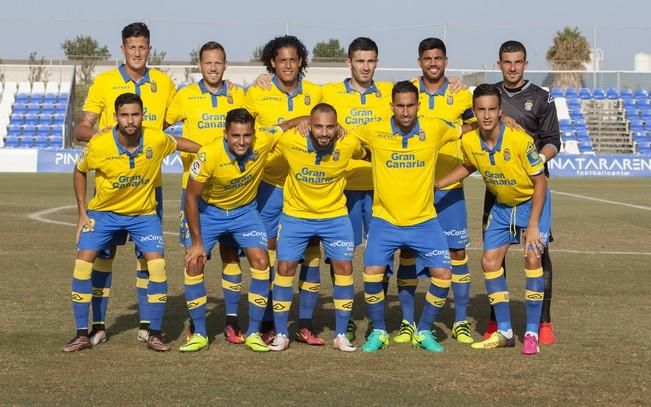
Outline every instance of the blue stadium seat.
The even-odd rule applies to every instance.
[[[63,125],[59,124],[53,124],[51,127],[51,134],[57,136],[62,136],[63,134]]]
[[[22,132],[22,123],[20,124],[16,124],[10,123],[7,128],[7,132],[8,136],[17,136],[21,134]]]
[[[49,136],[49,146],[53,148],[60,148],[62,147],[63,137],[59,135],[51,135],[53,136]]]
[[[30,95],[26,93],[18,93],[15,98],[15,102],[20,103],[28,103],[29,101]]]
[[[561,130],[561,134],[563,141],[576,138],[574,132],[574,131],[567,129],[569,130]]]
[[[42,94],[31,94],[29,97],[29,103],[42,103],[44,98],[44,95]]]
[[[42,103],[41,106],[41,113],[46,114],[53,114],[54,112],[54,104],[52,103]]]
[[[65,113],[67,107],[66,103],[59,102],[54,104],[53,105],[53,109],[55,113]]]
[[[601,100],[606,99],[606,95],[605,91],[601,88],[595,88],[592,93],[592,95],[593,99],[597,100]]]
[[[36,136],[33,143],[33,147],[38,148],[46,148],[49,144],[49,142],[48,137],[44,136]]]
[[[559,122],[559,126],[561,130],[564,129],[570,129],[571,127],[571,120],[569,119],[560,119]]]
[[[631,120],[630,121],[630,127],[631,131],[644,131],[645,129],[645,124],[643,120],[639,119],[633,119]]]
[[[57,97],[59,96],[55,93],[47,93],[44,98],[43,101],[46,103],[53,103],[57,102]]]
[[[10,116],[10,122],[14,124],[22,124],[24,121],[24,114],[22,113],[12,113]]]
[[[622,99],[624,107],[627,108],[632,106],[636,106],[635,101],[635,99],[627,97],[623,97]]]
[[[585,100],[593,98],[592,97],[592,93],[590,89],[588,88],[581,88],[579,91],[578,95],[581,100]]]
[[[626,109],[627,117],[630,119],[638,118],[639,116],[639,110],[634,106],[628,106],[624,109]]]
[[[622,98],[627,97],[633,97],[633,90],[630,88],[621,88],[619,93]]]
[[[584,119],[580,118],[579,119],[575,119],[573,122],[573,128],[576,129],[582,129],[586,128],[586,123]]]
[[[646,123],[650,123],[651,121],[651,109],[647,108],[648,109],[640,110],[640,119],[645,121]]]
[[[577,120],[584,119],[584,116],[582,112],[580,111],[575,111],[571,110],[570,112],[570,116],[571,120],[575,121]]]
[[[647,97],[647,95],[648,95],[646,90],[642,88],[637,88],[634,92],[634,96],[637,98]]]
[[[24,115],[23,124],[28,124],[35,125],[38,123],[39,119],[38,120],[38,115],[33,113],[27,113]]]
[[[31,102],[26,104],[26,112],[29,113],[39,113],[41,109],[41,107],[40,103],[31,103]]]
[[[50,113],[46,114],[42,113],[38,115],[38,124],[46,124],[48,125],[52,123],[53,115]]]
[[[637,152],[640,154],[651,154],[651,141],[642,141],[638,143],[637,144]]]
[[[587,129],[588,128],[582,128],[577,130],[576,131],[576,137],[579,141],[580,140],[590,139],[589,133]]]
[[[591,140],[587,139],[589,140],[582,140],[584,141],[579,140],[578,146],[581,153],[592,153],[593,151],[593,146]]]
[[[551,96],[555,98],[562,97],[564,96],[562,88],[556,87],[552,87],[550,91]]]
[[[27,109],[27,104],[22,102],[15,102],[13,105],[13,112],[16,113],[25,113]]]
[[[65,114],[61,113],[56,113],[52,115],[52,123],[55,124],[63,124],[65,121]]]
[[[638,108],[643,109],[644,109],[650,106],[651,104],[651,100],[647,97],[639,97],[641,98],[637,98],[637,104]]]
[[[49,135],[51,131],[51,129],[50,125],[44,124],[37,124],[35,127],[37,134],[42,135]]]
[[[69,96],[69,94],[64,92],[65,93],[59,93],[58,97],[57,98],[57,103],[67,103]]]
[[[20,143],[20,138],[17,136],[10,136],[8,135],[5,141],[5,147],[8,148],[15,148],[19,147]]]
[[[619,99],[619,94],[616,88],[608,88],[606,92],[606,97],[610,100],[614,100]]]
[[[565,97],[568,98],[575,98],[578,96],[577,89],[575,88],[567,88],[565,92]]]
[[[632,136],[634,141],[642,141],[647,139],[646,132],[641,130],[635,130],[637,131],[632,131]]]

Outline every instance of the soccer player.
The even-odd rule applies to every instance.
[[[504,116],[508,116],[513,119],[529,134],[533,137],[536,147],[545,166],[545,175],[549,174],[545,163],[553,158],[558,152],[561,146],[558,120],[554,100],[547,91],[524,79],[524,74],[527,64],[527,56],[526,49],[523,44],[517,41],[507,41],[500,46],[498,64],[502,72],[503,80],[496,84],[502,95],[502,107]],[[548,245],[542,255],[542,265],[544,272],[545,287],[540,329],[540,343],[550,345],[554,343],[555,339],[550,312],[552,292],[552,266]],[[488,188],[485,196],[483,221],[485,225],[495,199]],[[491,307],[491,319],[484,334],[484,338],[489,337],[496,329],[494,310]],[[550,241],[554,241],[551,234]]]
[[[445,303],[451,283],[450,256],[446,240],[437,218],[434,203],[434,175],[439,147],[457,138],[469,129],[469,125],[460,126],[437,119],[419,118],[418,88],[410,81],[403,81],[395,84],[392,90],[392,116],[390,120],[369,124],[356,130],[362,142],[371,152],[374,185],[373,218],[370,225],[364,260],[364,288],[368,314],[374,329],[361,348],[366,352],[375,352],[388,346],[389,342],[384,317],[384,294],[382,283],[386,267],[392,263],[395,251],[400,248],[412,249],[417,257],[416,268],[420,273],[430,277],[431,284],[425,297],[426,301],[413,338],[413,344],[430,352],[440,352],[444,349],[433,336],[430,330],[433,323]]]
[[[199,148],[197,144],[182,138],[176,139],[156,129],[143,127],[144,111],[142,100],[137,94],[126,93],[118,96],[114,103],[116,126],[93,137],[86,147],[74,170],[74,187],[79,216],[77,231],[77,253],[72,282],[72,302],[77,332],[76,336],[62,348],[64,352],[73,352],[93,347],[88,330],[88,314],[93,290],[92,271],[98,252],[109,247],[118,233],[129,233],[147,263],[150,275],[147,293],[150,327],[147,343],[148,348],[158,351],[167,351],[170,347],[161,340],[161,328],[167,296],[167,283],[165,267],[162,226],[157,213],[156,182],[160,177],[162,159],[178,149],[189,152],[197,152]],[[95,195],[86,206],[87,174],[95,170]]]
[[[97,76],[89,90],[80,121],[75,127],[74,134],[78,141],[88,142],[97,132],[94,127],[97,125],[101,133],[113,127],[115,123],[114,101],[121,93],[130,92],[140,95],[144,104],[143,124],[148,127],[162,130],[166,110],[175,92],[175,85],[165,73],[155,69],[150,69],[146,65],[150,50],[150,31],[144,23],[136,22],[123,27],[121,49],[125,62],[117,68],[102,73]],[[127,235],[116,235],[116,240],[112,246],[98,255],[92,272],[93,294],[92,300],[93,316],[93,329],[91,333],[91,341],[95,345],[106,341],[105,318],[112,281],[112,265],[117,245],[124,245]],[[136,270],[137,277],[136,282],[140,321],[140,325],[137,335],[138,341],[147,342],[149,319],[147,312],[147,292],[148,270],[146,261],[136,250],[137,263]],[[160,187],[160,180],[155,180],[158,206],[157,211],[162,220],[162,191]]]
[[[231,234],[239,247],[243,248],[251,267],[251,281],[249,291],[249,324],[245,342],[251,350],[261,352],[270,351],[259,332],[262,318],[268,301],[269,285],[269,260],[267,252],[267,236],[264,225],[258,212],[255,198],[268,155],[282,132],[282,127],[274,127],[269,130],[254,127],[254,118],[247,110],[241,108],[230,111],[226,114],[224,136],[203,146],[191,166],[185,197],[185,212],[191,238],[186,241],[185,272],[185,295],[194,330],[193,334],[180,349],[183,353],[197,351],[208,347],[206,328],[206,304],[207,300],[203,272],[205,261],[221,236]]]
[[[524,131],[507,128],[500,120],[502,112],[501,93],[497,85],[483,84],[475,89],[473,95],[473,109],[479,125],[479,129],[464,136],[462,140],[464,163],[437,182],[437,186],[442,188],[467,176],[477,170],[481,175],[487,187],[496,198],[491,210],[484,233],[484,249],[481,261],[490,302],[494,307],[497,319],[497,329],[488,339],[472,344],[472,348],[483,349],[514,346],[515,341],[511,327],[508,290],[502,265],[510,245],[519,242],[524,235],[524,247],[526,286],[525,300],[526,304],[526,329],[522,351],[526,356],[538,353],[538,336],[544,285],[541,258],[549,239],[550,223],[550,200],[547,179],[544,172],[544,163],[536,149],[534,140]]]
[[[349,44],[346,63],[350,70],[351,76],[339,82],[330,83],[323,86],[323,101],[333,106],[337,113],[337,119],[340,125],[348,131],[365,124],[389,119],[391,115],[390,101],[393,83],[374,81],[374,75],[378,62],[378,46],[372,39],[365,37],[360,37],[355,39]],[[372,212],[373,185],[371,163],[366,160],[351,160],[346,171],[346,203],[354,234],[354,242],[356,247],[361,245],[367,234]],[[356,324],[350,318],[346,336],[351,342],[355,339]]]
[[[202,145],[221,138],[226,115],[230,110],[242,107],[245,92],[239,87],[229,87],[223,77],[227,65],[225,49],[217,42],[211,41],[204,44],[199,51],[199,70],[203,78],[198,82],[184,87],[174,96],[166,114],[166,127],[179,121],[183,122],[183,136]],[[229,343],[244,344],[244,337],[239,325],[238,312],[242,279],[238,253],[233,244],[227,245],[220,245],[220,253],[223,265],[222,274],[222,284],[226,313],[224,336]],[[190,237],[184,210],[184,197],[189,175],[190,166],[195,158],[193,154],[181,154],[184,170],[182,181],[179,242],[184,246]]]
[[[334,347],[342,351],[350,352],[356,350],[346,336],[347,325],[351,315],[354,296],[352,269],[352,260],[354,249],[354,236],[344,194],[346,179],[346,170],[351,159],[361,159],[364,155],[364,150],[356,137],[351,134],[338,140],[337,112],[330,104],[320,103],[313,108],[310,117],[310,128],[307,138],[294,129],[284,134],[276,147],[289,164],[289,174],[285,182],[283,212],[279,224],[278,247],[278,267],[273,287],[273,305],[276,335],[270,346],[271,350],[282,351],[289,347],[288,330],[288,319],[293,293],[293,280],[298,265],[311,238],[316,237],[322,241],[334,273],[334,300],[336,319]]]
[[[467,217],[463,184],[459,182],[434,193],[434,202],[438,218],[446,238],[450,252],[452,271],[452,288],[454,295],[455,321],[452,327],[452,336],[460,343],[472,343],[473,339],[470,333],[470,324],[467,320],[467,309],[470,291],[470,275],[465,247],[469,244],[467,228]],[[472,94],[466,89],[451,91],[445,72],[448,62],[445,43],[437,38],[426,38],[420,42],[418,49],[419,56],[418,63],[422,71],[422,76],[412,82],[419,88],[419,117],[442,119],[457,124],[475,122],[472,110]],[[417,281],[414,255],[407,250],[402,250],[397,274],[398,288],[403,314],[403,319],[399,333],[393,340],[399,343],[405,343],[410,341],[415,329],[414,316],[414,299]],[[440,179],[462,162],[460,140],[457,139],[441,146],[435,170],[436,178]]]
[[[300,40],[294,36],[283,36],[272,39],[264,46],[260,60],[272,77],[272,85],[270,89],[254,86],[248,89],[245,98],[244,107],[256,117],[256,126],[269,127],[297,117],[309,115],[312,108],[322,100],[322,92],[319,86],[303,79],[308,63],[308,51]],[[279,219],[282,211],[283,201],[283,187],[288,171],[287,162],[275,151],[268,158],[260,185],[257,198],[259,210],[268,235],[270,263],[272,270],[276,260],[276,239]],[[312,315],[317,302],[320,286],[320,262],[321,254],[318,245],[306,251],[299,282],[300,296],[298,329],[296,340],[313,345],[324,345],[324,341],[316,336],[312,327]],[[273,314],[270,303],[266,313],[262,330],[265,341],[269,343],[274,338],[273,325]]]

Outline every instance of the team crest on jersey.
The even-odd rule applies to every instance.
[[[340,157],[340,150],[336,149],[338,150],[335,150],[332,157],[333,157],[333,161],[338,161]]]
[[[421,142],[425,141],[426,137],[425,132],[422,130],[419,131],[419,135],[418,137]]]
[[[151,92],[153,93],[157,93],[157,83],[155,81],[151,81],[150,84]]]
[[[447,100],[446,100],[448,105],[453,105],[454,101],[454,99],[453,95],[448,95]]]
[[[206,160],[206,156],[205,152],[201,152],[196,155],[196,158],[201,162],[205,162]]]
[[[306,106],[309,106],[311,103],[311,98],[309,94],[306,94],[304,97],[304,102]]]
[[[510,151],[508,148],[505,148],[504,151],[504,160],[506,161],[510,161],[511,158]]]
[[[145,151],[146,160],[147,159],[152,159],[153,155],[153,150],[151,146],[148,146]]]
[[[533,100],[529,100],[531,99],[524,101],[524,110],[527,111],[531,111],[533,107]]]
[[[378,88],[375,92],[375,95],[378,99],[382,97],[381,91]]]
[[[228,104],[233,104],[233,99],[232,95],[228,94],[226,95]]]

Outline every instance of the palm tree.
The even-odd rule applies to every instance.
[[[561,31],[557,32],[553,40],[553,45],[547,50],[546,59],[554,71],[586,71],[585,63],[590,62],[590,46],[587,40],[581,33],[577,27],[572,28],[567,26]],[[552,86],[561,87],[579,87],[583,86],[583,75],[579,72],[568,72],[566,73],[554,73],[552,76]]]

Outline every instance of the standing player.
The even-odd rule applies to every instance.
[[[288,319],[293,293],[293,280],[298,265],[311,238],[316,237],[322,241],[334,273],[334,300],[336,320],[334,347],[342,351],[350,352],[356,350],[345,335],[353,307],[354,289],[352,270],[352,260],[354,249],[354,237],[344,195],[345,173],[349,160],[363,158],[364,152],[358,139],[353,134],[337,141],[337,113],[331,105],[320,103],[313,108],[310,117],[310,128],[307,138],[293,129],[283,136],[276,147],[289,164],[289,175],[285,180],[283,213],[279,224],[278,255],[278,267],[273,287],[273,305],[275,325],[277,333],[270,347],[273,351],[283,351],[289,346],[288,331]]]
[[[269,41],[264,47],[260,60],[272,76],[272,85],[270,89],[254,86],[248,89],[243,106],[256,117],[256,127],[270,127],[294,118],[308,115],[313,107],[321,101],[322,95],[321,88],[317,85],[302,79],[308,64],[308,52],[302,42],[294,36],[282,36]],[[269,241],[269,252],[272,275],[276,257],[276,240],[278,224],[283,204],[283,187],[288,171],[288,165],[278,152],[273,152],[268,159],[260,185],[257,198],[259,211],[265,225]],[[320,248],[306,250],[299,286],[300,292],[299,327],[296,340],[314,345],[323,345],[324,341],[314,334],[312,326],[312,316],[318,297],[320,285]],[[273,313],[269,304],[263,327],[265,341],[270,342],[273,338]]]
[[[96,124],[101,132],[111,128],[115,125],[115,117],[114,102],[121,93],[130,92],[137,94],[142,98],[144,105],[143,126],[162,130],[166,110],[175,92],[175,86],[171,79],[164,73],[146,66],[150,50],[150,31],[144,23],[136,22],[123,27],[121,51],[126,62],[117,68],[98,74],[89,90],[80,121],[75,127],[74,134],[78,141],[88,142],[97,132],[95,128]],[[93,330],[90,338],[94,345],[106,341],[105,317],[112,280],[112,265],[117,245],[125,244],[127,235],[116,235],[116,240],[110,248],[99,254],[95,262],[92,274],[93,292],[92,302],[93,314]],[[137,265],[137,277],[136,282],[140,321],[137,337],[139,341],[146,342],[150,320],[147,314],[147,290],[148,272],[147,263],[136,249]],[[162,220],[162,191],[160,187],[161,180],[155,180],[159,216]]]
[[[141,98],[137,94],[127,93],[118,96],[114,103],[117,125],[112,129],[94,136],[87,146],[74,171],[74,187],[79,215],[77,231],[78,249],[72,281],[72,300],[77,332],[76,336],[62,348],[64,352],[73,352],[93,347],[88,330],[88,316],[93,288],[92,275],[93,263],[99,251],[108,248],[117,234],[128,232],[147,263],[150,275],[147,293],[150,327],[147,343],[148,348],[158,351],[167,351],[170,347],[161,340],[161,328],[167,297],[167,283],[165,267],[162,225],[156,213],[157,203],[155,192],[155,181],[160,178],[162,159],[177,149],[189,152],[197,152],[199,148],[197,144],[182,138],[175,139],[159,130],[142,127],[144,111]],[[87,173],[95,170],[95,197],[86,206]]]
[[[413,345],[438,353],[444,349],[433,336],[430,330],[433,323],[445,303],[451,283],[450,259],[447,244],[434,209],[434,174],[439,146],[460,137],[463,129],[457,125],[439,120],[418,118],[418,88],[409,81],[395,83],[392,93],[392,107],[393,115],[390,120],[370,124],[357,129],[360,139],[371,150],[374,186],[373,213],[365,254],[364,287],[368,314],[374,329],[362,347],[364,352],[375,352],[388,346],[389,341],[385,325],[383,279],[386,267],[392,263],[395,251],[403,247],[413,250],[417,257],[417,270],[426,272],[432,282],[425,297],[426,301],[413,340]]]
[[[245,108],[230,110],[226,115],[224,136],[207,144],[202,148],[192,164],[185,199],[185,211],[191,237],[186,243],[185,293],[187,304],[194,328],[194,333],[180,349],[183,352],[194,352],[208,347],[206,328],[206,291],[203,274],[203,265],[219,238],[225,234],[231,234],[239,246],[243,248],[251,267],[251,282],[249,292],[249,325],[245,342],[250,349],[261,352],[270,351],[259,332],[261,321],[268,301],[269,285],[269,260],[267,252],[267,237],[264,226],[257,210],[255,198],[267,157],[282,130],[274,126],[273,131],[255,130],[253,117]]]
[[[469,175],[476,170],[480,172],[487,187],[496,199],[491,209],[484,234],[484,250],[481,261],[484,273],[488,295],[497,315],[497,330],[484,341],[472,344],[472,348],[483,349],[514,346],[515,342],[511,327],[508,290],[502,265],[510,245],[518,242],[524,234],[524,246],[526,285],[526,328],[522,353],[526,355],[538,354],[538,335],[544,284],[541,257],[549,238],[550,222],[550,203],[547,179],[544,173],[544,163],[537,151],[533,139],[523,131],[506,128],[500,119],[502,113],[500,89],[495,85],[483,84],[475,89],[473,96],[474,113],[478,119],[479,130],[466,135],[462,140],[464,163],[438,182],[437,186],[444,187]]]
[[[353,40],[348,47],[348,55],[346,63],[350,69],[351,77],[341,82],[330,83],[323,86],[323,101],[333,106],[337,113],[337,119],[340,125],[348,131],[360,126],[370,123],[389,119],[391,115],[390,103],[392,84],[388,82],[377,82],[373,80],[378,61],[378,47],[372,39],[365,37],[360,37]],[[346,171],[346,204],[353,229],[355,246],[361,245],[367,234],[372,212],[373,185],[371,163],[366,160],[351,160]],[[354,321],[350,319],[347,331],[347,336],[350,341],[354,340],[356,328]]]
[[[227,65],[225,51],[222,45],[213,41],[204,44],[199,51],[199,68],[202,78],[199,82],[185,87],[175,95],[167,111],[165,122],[167,126],[179,121],[183,121],[183,136],[202,145],[221,137],[224,126],[226,114],[233,109],[242,107],[245,92],[237,87],[229,87],[223,77]],[[222,275],[222,283],[226,312],[224,334],[227,341],[236,344],[244,343],[244,337],[239,326],[238,314],[242,277],[237,250],[229,246],[220,245],[220,252],[223,266]],[[184,197],[189,175],[190,166],[194,158],[194,154],[181,154],[184,170],[182,181],[179,240],[184,247],[190,237],[184,212]]]
[[[444,189],[435,191],[434,202],[438,218],[445,235],[450,251],[452,270],[452,289],[454,294],[455,320],[452,329],[452,336],[460,343],[472,343],[473,339],[470,333],[470,324],[467,320],[467,309],[470,291],[470,276],[465,248],[468,244],[467,218],[463,185],[460,181]],[[442,119],[459,125],[475,122],[472,110],[472,96],[469,90],[463,89],[455,92],[451,91],[445,72],[448,62],[445,43],[437,38],[426,38],[420,42],[418,63],[422,71],[422,76],[412,82],[419,88],[419,117]],[[409,250],[402,250],[400,258],[400,266],[397,273],[398,285],[403,315],[400,332],[393,340],[399,343],[409,342],[414,331],[414,297],[417,281],[416,277],[415,260]],[[457,139],[441,146],[435,170],[436,179],[443,177],[462,162],[461,141]]]
[[[552,159],[558,152],[561,146],[558,120],[554,100],[547,91],[524,79],[524,74],[527,64],[526,49],[522,43],[515,41],[507,41],[500,46],[498,64],[503,74],[503,81],[496,84],[502,93],[502,104],[503,114],[515,120],[529,134],[533,137],[536,146],[544,163]],[[540,343],[551,346],[555,340],[550,312],[552,292],[552,265],[548,245],[542,255],[542,265],[544,272],[545,287],[540,329]],[[486,224],[487,218],[495,201],[494,197],[487,188],[484,204],[483,224]],[[494,310],[491,308],[491,318],[484,335],[485,339],[496,330]],[[550,175],[545,166],[545,175]]]

